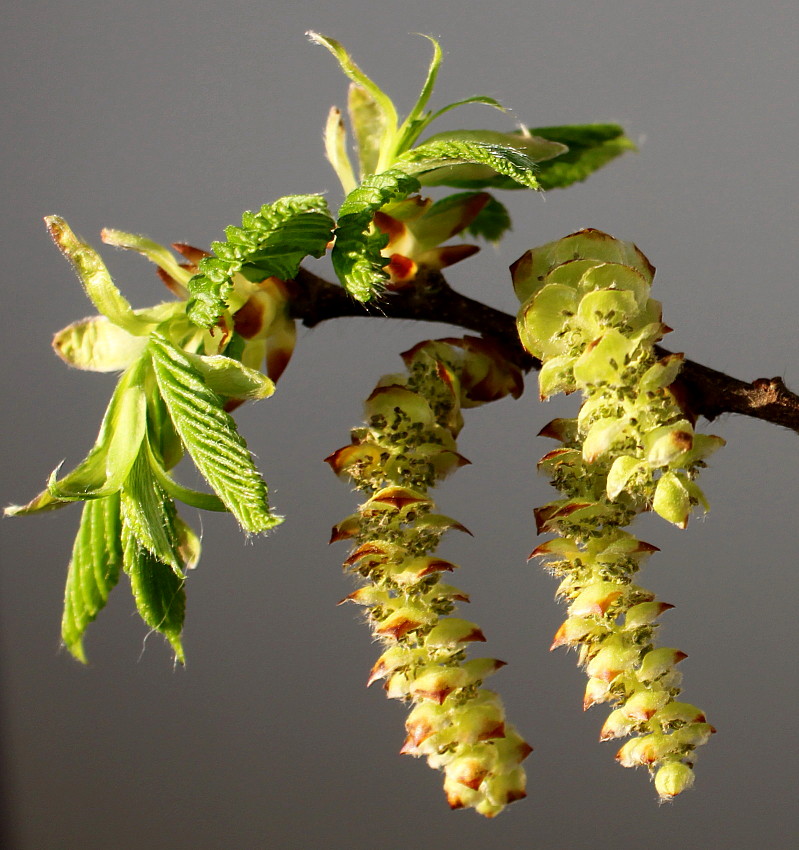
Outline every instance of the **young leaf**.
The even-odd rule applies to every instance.
[[[119,292],[99,254],[75,235],[64,220],[58,216],[46,216],[45,222],[53,240],[73,266],[82,284],[87,295],[99,312],[115,324],[132,334],[138,336],[147,335],[154,325],[141,314],[137,315],[129,303]]]
[[[500,202],[491,196],[488,201],[468,227],[467,232],[474,236],[481,237],[492,243],[499,242],[505,233],[511,229],[511,220],[507,208]]]
[[[377,171],[381,142],[387,131],[386,116],[375,99],[367,89],[360,85],[353,83],[349,86],[348,101],[348,111],[358,153],[360,179]]]
[[[224,355],[199,355],[183,352],[192,365],[202,376],[209,388],[221,396],[243,400],[259,400],[271,396],[275,389],[274,383],[261,372],[243,365],[240,361]]]
[[[336,107],[332,107],[329,113],[324,134],[324,139],[326,155],[341,183],[346,194],[352,191],[357,184],[347,150],[347,138],[346,131],[340,110]]]
[[[83,635],[88,625],[105,605],[110,592],[117,583],[122,559],[119,495],[114,494],[105,498],[88,501],[84,506],[80,525],[74,544],[67,578],[61,632],[62,640],[71,654],[83,663],[87,661],[83,647]]]
[[[117,247],[135,251],[145,256],[178,283],[183,286],[187,285],[192,273],[179,264],[173,254],[165,247],[143,236],[108,228],[104,228],[101,232],[101,237],[104,243]]]
[[[486,105],[496,109],[502,112],[507,112],[507,109],[498,101],[493,97],[482,95],[476,95],[453,102],[431,114],[426,122],[426,127],[439,117],[448,112],[463,105],[477,104]]]
[[[391,169],[379,174],[367,176],[361,185],[349,194],[340,208],[336,232],[336,239],[331,258],[335,272],[350,295],[362,302],[368,302],[382,287],[388,276],[383,268],[389,261],[379,253],[388,240],[383,233],[369,233],[374,213],[390,202],[406,198],[420,188],[419,181],[402,171]]]
[[[614,124],[581,125],[533,128],[528,131],[536,136],[566,145],[568,150],[555,158],[542,163],[537,176],[543,189],[563,188],[586,179],[594,172],[626,151],[636,151],[636,145],[625,135],[622,127]]]
[[[191,294],[187,310],[190,319],[199,326],[210,327],[216,323],[226,308],[233,286],[231,280],[233,274],[239,271],[257,273],[258,280],[272,276],[285,280],[293,278],[296,274],[300,263],[306,256],[322,257],[332,236],[333,222],[324,199],[318,195],[285,196],[274,203],[264,205],[258,213],[244,212],[241,227],[229,226],[225,231],[226,241],[211,244],[216,256],[208,256],[199,261],[200,272],[189,280],[188,287]]]
[[[146,415],[145,396],[142,384],[143,365],[140,361],[126,371],[120,379],[110,401],[95,444],[87,456],[75,469],[59,480],[56,469],[51,475],[46,489],[25,506],[9,506],[4,513],[10,516],[28,514],[58,508],[73,501],[109,496],[119,490],[126,478],[137,456],[146,429]]]
[[[152,474],[160,486],[169,496],[195,508],[219,512],[227,511],[225,504],[215,495],[191,489],[179,484],[167,471],[161,460],[153,449],[148,440],[147,444],[148,460]]]
[[[396,162],[395,167],[420,176],[420,182],[426,185],[449,185],[475,189],[493,186],[498,175],[531,189],[540,188],[535,176],[537,160],[548,155],[557,155],[555,147],[549,142],[543,143],[543,150],[535,151],[532,141],[519,138],[512,146],[503,140],[510,138],[505,134],[495,134],[488,131],[459,131],[435,136],[413,149],[402,154]]]
[[[160,561],[167,564],[181,577],[183,565],[181,557],[177,550],[178,536],[175,526],[175,508],[173,503],[158,483],[150,467],[148,460],[148,452],[145,450],[140,452],[121,491],[121,514],[126,528],[136,539],[138,545],[147,550]]]
[[[337,60],[343,73],[354,83],[364,89],[370,96],[381,117],[379,123],[384,131],[380,140],[380,151],[385,155],[392,147],[397,131],[398,116],[392,101],[354,62],[344,47],[336,40],[309,30],[306,34],[312,42],[326,47],[334,56]]]
[[[138,612],[147,625],[163,634],[174,648],[176,659],[184,664],[185,658],[181,640],[181,635],[185,612],[185,579],[180,578],[170,566],[160,561],[150,552],[139,544],[134,534],[123,523],[122,536],[124,555],[124,568],[130,579],[132,591]]]
[[[108,372],[119,371],[128,367],[140,357],[147,344],[147,337],[132,335],[103,316],[93,316],[72,323],[55,334],[52,345],[57,355],[69,365],[79,369],[98,372]]]
[[[432,93],[442,60],[442,52],[438,41],[430,36],[422,34],[433,44],[433,56],[431,60],[425,82],[414,106],[400,127],[397,134],[397,140],[394,151],[394,155],[401,153],[409,148],[432,119],[432,116],[424,114],[424,110]]]
[[[158,387],[176,430],[193,461],[209,484],[246,531],[256,533],[268,530],[282,520],[269,512],[266,485],[257,470],[242,438],[237,431],[234,421],[223,408],[220,397],[209,388],[189,358],[160,334],[154,334],[149,345]]]

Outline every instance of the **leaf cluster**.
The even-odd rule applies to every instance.
[[[332,109],[325,130],[325,150],[345,193],[335,215],[321,195],[292,195],[243,214],[241,224],[228,226],[209,252],[176,243],[179,255],[143,236],[104,230],[104,242],[147,256],[177,299],[135,311],[114,283],[100,255],[55,215],[46,219],[51,236],[73,266],[98,315],[74,323],[55,335],[55,351],[71,366],[90,371],[121,373],[95,443],[83,461],[64,475],[56,468],[43,491],[27,504],[6,509],[8,515],[29,515],[83,501],[84,507],[68,573],[62,638],[72,653],[83,660],[82,635],[103,606],[121,571],[128,575],[139,612],[149,627],[164,633],[181,660],[186,572],[199,560],[199,539],[178,514],[177,503],[204,510],[229,511],[246,533],[263,533],[281,521],[270,509],[266,486],[230,413],[241,401],[268,398],[293,349],[295,333],[289,314],[290,291],[283,283],[296,277],[304,260],[329,254],[343,290],[364,305],[398,286],[414,286],[426,273],[470,256],[478,247],[448,241],[466,235],[497,242],[512,224],[506,208],[487,190],[561,188],[581,180],[632,145],[616,125],[593,125],[511,131],[465,130],[429,135],[429,128],[441,115],[470,103],[503,110],[494,98],[477,95],[432,110],[428,107],[443,55],[432,37],[433,54],[418,98],[403,120],[388,95],[359,68],[339,42],[314,33],[310,38],[330,51],[349,80],[348,113],[357,170],[349,156],[347,130],[339,109]],[[208,485],[208,492],[181,485],[173,470],[187,456]],[[421,194],[435,185],[459,190],[435,201]],[[260,371],[266,358],[268,377]]]

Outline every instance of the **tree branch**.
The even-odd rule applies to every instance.
[[[540,368],[540,362],[528,354],[519,342],[515,317],[463,295],[452,289],[439,272],[428,272],[411,286],[392,290],[376,304],[364,305],[351,298],[343,288],[301,268],[291,287],[291,316],[310,328],[330,319],[350,316],[406,319],[450,324],[491,338],[502,346],[508,358],[526,371]],[[760,378],[748,383],[693,361],[686,359],[677,382],[689,410],[711,421],[723,413],[734,413],[758,419],[799,432],[799,396],[788,389],[781,378]],[[659,355],[664,356],[671,352],[658,346]]]

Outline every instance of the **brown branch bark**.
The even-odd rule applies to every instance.
[[[450,324],[493,339],[502,345],[509,359],[527,371],[540,368],[540,362],[528,354],[520,344],[516,330],[515,317],[463,295],[452,289],[440,273],[429,273],[411,287],[390,292],[376,304],[364,305],[351,298],[342,287],[324,280],[305,269],[300,269],[291,291],[291,315],[308,327],[313,327],[326,320],[343,317],[397,318]],[[723,413],[733,413],[758,419],[799,432],[799,396],[788,389],[781,378],[760,378],[748,383],[686,358],[678,380],[687,408],[711,421]],[[668,354],[668,350],[658,346],[660,356]]]

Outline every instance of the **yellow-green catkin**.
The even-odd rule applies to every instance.
[[[367,497],[357,512],[335,527],[332,540],[351,539],[355,545],[344,566],[363,582],[347,599],[363,606],[374,636],[384,649],[371,672],[368,683],[382,679],[388,696],[412,705],[401,753],[426,757],[431,767],[444,770],[444,789],[451,808],[471,807],[484,816],[494,817],[508,804],[525,796],[525,772],[521,765],[532,749],[507,721],[500,696],[483,687],[483,680],[504,665],[494,658],[466,658],[468,644],[486,640],[477,624],[452,615],[457,602],[468,602],[468,596],[442,579],[457,565],[434,554],[442,535],[450,529],[466,530],[457,521],[437,513],[429,491],[438,480],[467,462],[456,450],[456,437],[462,425],[461,409],[521,391],[521,376],[491,344],[476,338],[424,342],[403,355],[408,372],[384,377],[366,402],[366,425],[352,430],[352,442],[326,459],[336,473],[351,480]]]
[[[682,408],[671,386],[683,362],[680,354],[659,358],[654,345],[669,329],[661,321],[661,304],[648,296],[655,269],[636,247],[594,230],[584,230],[526,253],[512,268],[515,289],[522,303],[518,318],[519,337],[529,352],[543,361],[538,383],[542,400],[558,392],[582,391],[583,403],[576,419],[555,419],[540,432],[562,444],[538,462],[563,496],[535,510],[537,532],[559,534],[533,551],[560,580],[558,595],[568,602],[567,618],[556,634],[552,647],[575,647],[588,678],[583,707],[606,702],[614,706],[600,733],[600,741],[631,736],[615,756],[624,767],[647,766],[661,799],[670,799],[692,786],[695,751],[715,731],[699,708],[679,700],[682,674],[674,668],[687,656],[679,649],[655,646],[656,619],[671,607],[634,582],[642,562],[657,549],[623,530],[640,512],[652,510],[683,529],[694,506],[709,507],[695,480],[705,458],[725,442],[721,438],[695,432],[693,417]]]

